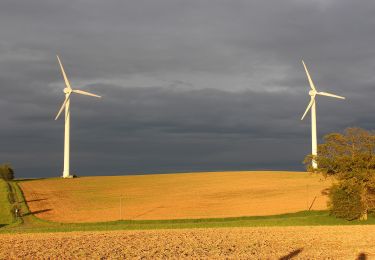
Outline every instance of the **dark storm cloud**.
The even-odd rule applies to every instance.
[[[63,120],[52,120],[63,100],[63,83],[54,54],[60,54],[73,86],[103,95],[103,100],[78,96],[72,97],[72,168],[79,175],[204,170],[277,169],[302,169],[301,160],[310,150],[310,130],[309,117],[301,123],[300,118],[309,100],[307,82],[300,59],[304,57],[318,89],[346,96],[346,101],[318,97],[318,132],[321,136],[332,131],[339,131],[348,126],[357,126],[373,129],[375,52],[373,46],[375,42],[375,4],[371,1],[307,1],[299,0],[277,1],[173,1],[169,0],[147,1],[61,1],[45,0],[23,1],[6,0],[0,2],[0,160],[13,163],[20,177],[59,176],[62,167],[63,131]]]

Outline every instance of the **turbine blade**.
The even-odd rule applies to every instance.
[[[62,64],[58,55],[56,55],[61,69],[64,80],[67,88],[70,89],[71,89],[71,87],[65,72]]]
[[[66,105],[66,104],[70,97],[70,92],[66,97],[57,115],[55,118],[55,120],[57,120],[61,113],[64,109]]]
[[[340,99],[345,99],[345,97],[340,96],[326,92],[317,92],[318,96],[319,95],[325,96],[332,97]]]
[[[303,65],[307,76],[308,78],[309,83],[312,90],[316,91],[316,89],[313,82],[311,78],[308,70],[303,60],[302,61]]]
[[[302,120],[303,120],[305,116],[315,101],[315,98],[313,97],[311,97],[311,100],[306,109],[301,119]]]
[[[95,94],[80,90],[72,90],[72,92],[79,94],[91,96],[99,98],[101,98],[101,96]]]

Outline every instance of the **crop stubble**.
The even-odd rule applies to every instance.
[[[196,218],[209,218],[266,215],[270,215],[307,210],[316,195],[316,199],[312,209],[317,210],[326,209],[326,198],[321,192],[331,184],[328,180],[323,180],[319,175],[313,175],[303,172],[271,172],[259,171],[257,172],[221,172],[178,174],[165,174],[134,176],[117,176],[85,177],[74,179],[51,179],[28,181],[20,183],[31,211],[37,216],[44,219],[60,222],[87,222],[110,221],[121,219],[139,220],[144,219],[173,219]]]
[[[95,232],[48,233],[28,234],[6,234],[0,235],[0,259],[24,259],[39,258],[62,259],[86,258],[95,259],[133,258],[142,259],[174,258],[247,259],[276,259],[287,256],[296,256],[300,259],[355,259],[361,255],[370,258],[375,257],[375,226],[318,226],[306,227],[265,227],[231,228],[189,229],[173,230],[121,231]]]

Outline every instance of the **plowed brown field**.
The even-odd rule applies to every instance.
[[[245,228],[194,229],[184,230],[163,230],[95,232],[51,233],[7,235],[0,235],[0,259],[75,259],[79,258],[94,259],[161,259],[191,258],[208,259],[289,259],[296,257],[296,259],[375,259],[375,226],[334,226],[322,227],[317,226],[313,227],[279,227]]]
[[[208,218],[261,215],[269,215],[307,210],[316,196],[312,209],[326,209],[326,198],[321,192],[331,184],[328,180],[323,181],[321,177],[303,172],[260,172],[221,172],[178,174],[168,174],[129,176],[85,177],[73,179],[47,179],[21,182],[20,184],[31,211],[37,216],[44,219],[61,222],[89,222],[108,221],[122,219],[166,219],[191,218]]]

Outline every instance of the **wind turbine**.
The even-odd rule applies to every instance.
[[[310,102],[307,107],[301,119],[302,121],[309,110],[311,107],[311,123],[312,145],[312,153],[313,157],[317,156],[317,136],[316,115],[316,104],[315,99],[316,95],[326,96],[341,99],[345,99],[345,97],[340,96],[333,94],[325,92],[319,92],[317,91],[311,78],[307,68],[303,60],[302,61],[310,86],[311,90],[310,88],[309,94],[311,98]],[[318,166],[316,161],[313,158],[312,163],[312,165],[313,169],[317,169]]]
[[[65,94],[65,99],[60,109],[55,118],[56,121],[65,107],[65,124],[64,145],[64,163],[63,178],[71,178],[74,176],[70,175],[70,97],[72,93],[73,93],[85,95],[96,97],[98,98],[102,97],[85,91],[72,89],[61,62],[59,56],[57,56],[58,61],[61,69],[62,75],[64,79],[66,87],[63,91]]]

